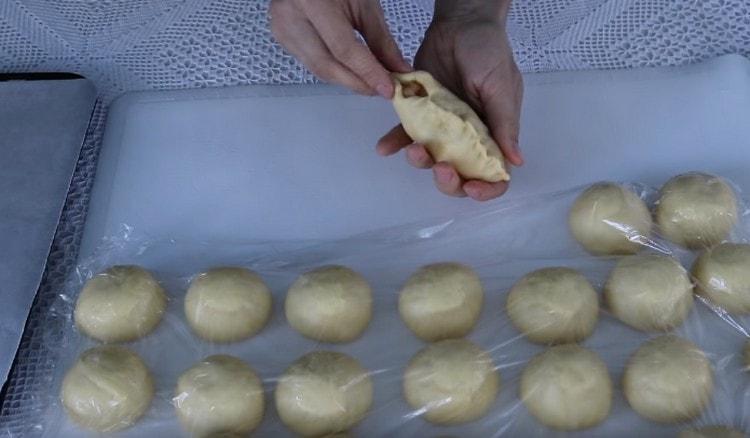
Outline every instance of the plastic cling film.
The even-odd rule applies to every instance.
[[[718,425],[744,431],[749,421],[745,409],[750,380],[744,355],[750,332],[749,316],[724,307],[707,293],[698,293],[684,312],[660,320],[659,303],[684,294],[700,280],[693,266],[704,251],[691,251],[662,237],[655,226],[634,256],[591,256],[576,240],[568,225],[570,210],[585,187],[503,203],[480,212],[380,230],[333,241],[313,242],[202,242],[150,238],[125,225],[119,236],[110,236],[92,256],[82,260],[52,309],[59,323],[49,327],[48,343],[58,352],[50,384],[31,395],[47,400],[47,408],[35,427],[48,437],[80,437],[92,432],[68,416],[61,392],[65,377],[85,351],[107,345],[85,334],[74,322],[74,309],[82,291],[89,280],[115,266],[138,266],[149,273],[167,298],[159,324],[135,340],[113,344],[139,356],[153,381],[153,396],[143,413],[116,433],[121,437],[182,436],[296,436],[295,430],[311,434],[343,434],[354,437],[525,436],[619,437],[636,435],[673,437],[686,430]],[[636,352],[663,336],[679,337],[701,352],[712,373],[709,395],[695,387],[682,388],[673,376],[659,381],[666,392],[675,391],[700,402],[685,423],[655,423],[636,410],[622,388]],[[343,266],[360,276],[370,290],[370,318],[357,336],[333,344],[302,335],[288,321],[283,307],[289,290],[302,275],[327,266]],[[599,303],[586,312],[590,327],[574,339],[530,342],[534,330],[512,321],[507,310],[512,289],[530,273],[550,268],[574,271],[582,281],[571,283],[572,297],[587,283],[585,297],[593,294]],[[186,312],[187,296],[197,283],[211,296],[233,295],[239,290],[267,290],[270,301],[266,316],[265,300],[228,300],[228,307],[196,306],[211,324],[235,318],[234,308],[259,310],[266,318],[238,337],[213,340],[198,335]],[[400,300],[416,274],[434,266],[461,265],[473,273],[437,280],[448,300],[434,302],[429,281],[418,298],[430,304],[399,313]],[[457,324],[434,342],[423,341],[404,319],[421,310],[438,328],[443,321]],[[623,308],[644,317],[636,304],[615,302],[607,294],[628,294],[631,289],[651,297],[654,303],[643,327],[624,315]],[[608,281],[627,257],[664,259],[664,267],[628,270],[616,288]],[[358,366],[323,365],[324,373],[300,372],[289,380],[287,371],[316,369],[303,364],[322,354],[349,358]],[[252,281],[195,283],[207,273],[227,268],[253,273]],[[749,242],[748,213],[735,186],[738,199],[738,220],[728,238],[734,245]],[[600,401],[573,415],[551,409],[545,390],[557,393],[561,400],[576,406],[579,398]],[[654,211],[658,190],[639,184],[621,183]],[[646,289],[654,283],[676,284],[670,275],[682,278],[680,285],[665,298]],[[322,429],[306,430],[302,424],[313,415],[327,416]],[[550,325],[564,308],[554,305],[543,309]],[[351,378],[332,383],[336,368],[346,368]],[[451,359],[476,348],[475,359]],[[276,406],[281,381],[284,385],[282,409]],[[230,389],[221,390],[228,374],[235,383]],[[434,351],[447,344],[471,347]],[[458,310],[452,311],[453,299],[462,294]],[[543,383],[550,379],[561,385],[557,390]],[[349,395],[346,388],[369,387]],[[297,384],[306,388],[303,396],[295,392]],[[584,387],[570,387],[569,381],[579,381]],[[240,417],[250,423],[232,423]],[[209,425],[205,430],[190,423]]]

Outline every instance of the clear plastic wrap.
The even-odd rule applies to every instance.
[[[156,386],[155,398],[145,415],[133,426],[117,433],[117,437],[186,436],[174,408],[181,398],[175,391],[179,376],[209,356],[223,354],[242,359],[262,381],[265,392],[265,415],[252,436],[294,436],[281,422],[274,401],[274,391],[281,375],[300,357],[315,350],[342,352],[357,360],[369,373],[373,389],[372,404],[365,418],[349,431],[352,436],[435,437],[439,436],[490,437],[578,436],[583,437],[674,436],[686,428],[720,425],[748,431],[750,388],[743,351],[750,336],[750,316],[731,315],[697,295],[686,321],[669,332],[694,342],[706,355],[713,368],[713,387],[710,400],[699,416],[682,424],[661,424],[647,420],[632,409],[623,395],[623,374],[630,357],[646,341],[665,333],[638,331],[609,314],[601,291],[620,256],[596,257],[588,254],[573,238],[567,222],[572,203],[585,187],[503,203],[480,213],[374,231],[341,240],[321,242],[198,242],[151,238],[123,225],[121,235],[108,237],[92,257],[82,260],[53,309],[60,325],[50,326],[48,339],[59,351],[58,366],[45,395],[49,405],[38,425],[44,436],[79,437],[87,433],[69,419],[60,401],[60,387],[63,377],[82,351],[100,344],[76,330],[72,317],[77,297],[87,279],[114,265],[139,265],[149,270],[168,294],[168,304],[162,320],[154,331],[140,339],[122,345],[139,354],[150,370]],[[582,273],[600,296],[600,309],[594,332],[580,343],[604,361],[613,386],[612,408],[604,421],[583,431],[565,432],[548,428],[535,419],[519,397],[523,371],[531,359],[548,348],[530,341],[513,326],[505,310],[508,291],[527,273],[545,267],[569,267]],[[475,269],[484,287],[484,300],[478,323],[466,337],[488,353],[500,378],[497,396],[481,418],[462,424],[442,426],[425,421],[425,410],[412,408],[403,397],[403,375],[412,358],[428,344],[416,337],[401,320],[398,309],[399,293],[409,277],[426,264],[449,261],[461,263]],[[286,321],[283,302],[288,289],[302,273],[324,265],[345,265],[363,276],[372,289],[372,319],[361,337],[350,343],[322,343],[301,336]],[[261,277],[273,296],[272,313],[267,325],[250,338],[238,342],[212,343],[197,336],[188,324],[183,308],[185,295],[193,277],[218,266],[237,266],[252,270]],[[633,236],[643,247],[642,253],[674,256],[688,272],[697,254],[659,237],[658,232],[648,236]],[[728,240],[747,243],[749,211],[739,202],[739,221]],[[624,184],[652,208],[659,197],[656,189],[637,184]]]

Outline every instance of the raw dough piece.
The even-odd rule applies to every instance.
[[[216,342],[235,342],[252,336],[264,327],[270,317],[272,305],[271,293],[260,277],[252,271],[237,267],[226,267],[212,269],[199,275],[192,281],[185,298],[184,308],[187,319],[195,333],[204,339]]]
[[[465,336],[473,329],[479,317],[483,301],[483,288],[478,276],[471,268],[457,263],[438,263],[423,267],[410,277],[401,292],[399,299],[399,312],[404,322],[415,335],[428,342]]]
[[[475,344],[463,339],[452,339],[437,342],[429,345],[418,352],[410,361],[404,375],[403,388],[405,398],[411,407],[424,413],[425,419],[433,423],[444,425],[458,424],[475,420],[485,415],[496,397],[500,386],[500,378],[489,355]]]
[[[618,255],[635,254],[650,237],[652,226],[652,221],[650,213],[644,201],[628,189],[618,184],[607,182],[602,182],[593,185],[584,191],[575,201],[569,213],[569,227],[575,239],[590,253],[596,255]]]
[[[696,292],[709,299],[712,303],[721,307],[730,313],[750,313],[750,245],[746,244],[723,243],[705,251],[695,262],[692,271],[696,281]]]
[[[104,345],[84,351],[65,376],[62,383],[61,394],[62,403],[69,416],[77,423],[86,428],[101,432],[111,432],[132,426],[148,409],[154,394],[154,385],[150,374],[144,362],[134,353],[120,346]]]
[[[718,177],[702,173],[688,173],[671,178],[661,189],[656,211],[656,219],[662,234],[668,239],[680,245],[693,249],[713,246],[726,238],[737,221],[737,200],[731,187]]]
[[[656,422],[671,423],[686,421],[699,415],[711,398],[713,389],[713,373],[711,365],[703,352],[691,342],[673,335],[664,335],[646,342],[632,355],[626,367],[623,379],[623,391],[631,407],[642,416]]]
[[[627,324],[635,328],[646,331],[667,331],[679,325],[684,321],[692,307],[693,301],[693,287],[687,272],[678,261],[668,256],[654,255],[636,255],[623,258],[617,263],[604,287],[604,292],[608,306],[614,315]]]
[[[468,179],[477,179],[493,182],[510,180],[510,176],[506,170],[502,154],[487,128],[472,108],[453,94],[432,77],[430,73],[423,71],[417,71],[394,75],[395,89],[393,104],[405,131],[416,142],[424,145],[436,162],[447,162],[453,165],[460,175]]]
[[[613,392],[612,383],[606,365],[596,353],[574,344],[567,344],[552,347],[536,356],[530,361],[522,373],[520,389],[520,396],[527,408],[536,419],[548,427],[567,431],[585,429],[601,423],[609,414],[612,402]]]
[[[709,426],[696,429],[687,429],[680,432],[678,438],[744,438],[747,436],[740,431],[723,426]]]
[[[349,342],[359,337],[369,324],[372,314],[372,296],[370,287],[359,274],[348,268],[341,266],[326,266],[307,272],[300,276],[290,288],[286,297],[285,308],[286,317],[290,325],[304,336],[325,342],[338,343]]]
[[[318,351],[304,355],[292,364],[281,377],[275,392],[276,407],[282,422],[296,433],[306,436],[318,436],[346,431],[358,423],[364,418],[371,406],[373,397],[373,386],[367,370],[362,367],[358,361],[342,353],[326,351]]]
[[[186,371],[179,377],[173,401],[179,418],[184,427],[194,436],[203,437],[221,433],[247,434],[260,424],[264,413],[264,395],[262,382],[248,365],[241,360],[227,355],[214,355],[206,358]]]
[[[576,342],[584,339],[592,333],[597,322],[599,307],[597,294],[585,277],[573,269],[556,267],[540,269],[527,274],[512,287],[506,302],[506,310],[513,325],[532,342],[544,344]]]
[[[75,323],[82,332],[95,339],[105,342],[126,342],[135,340],[144,336],[150,332],[158,325],[166,308],[167,300],[164,291],[149,272],[139,266],[114,266],[88,280],[78,298],[74,313]]]

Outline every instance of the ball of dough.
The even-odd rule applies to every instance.
[[[645,342],[631,357],[626,367],[623,380],[623,388],[625,396],[632,408],[642,416],[656,422],[671,423],[685,421],[699,415],[710,399],[713,391],[713,373],[711,365],[703,352],[691,342],[673,335],[664,335]]]
[[[282,422],[296,433],[306,436],[318,436],[346,431],[358,423],[364,418],[371,406],[373,398],[373,387],[368,371],[361,366],[359,362],[346,354],[328,351],[318,351],[304,355],[293,363],[280,378],[275,393],[276,407]]]
[[[690,312],[693,302],[693,287],[687,272],[678,261],[668,256],[654,255],[637,255],[623,258],[617,264],[611,273],[604,287],[605,297],[609,308],[616,317],[632,327],[646,331],[667,331],[681,324]]]
[[[362,276],[350,269],[342,266],[326,266],[302,274],[289,289],[285,303],[285,314],[290,325],[305,337],[325,342],[338,343],[349,342],[359,337],[367,327],[372,316],[372,296],[370,287]]]
[[[745,438],[746,436],[743,432],[723,426],[709,426],[696,429],[687,429],[680,432],[678,438]]]
[[[634,254],[640,250],[644,242],[649,238],[652,227],[652,221],[650,213],[644,201],[631,191],[620,185],[607,182],[601,182],[593,185],[584,191],[575,201],[569,214],[569,226],[574,237],[587,251],[595,255],[617,255]]]
[[[185,298],[184,308],[187,320],[196,334],[204,339],[215,342],[234,342],[253,336],[265,326],[271,314],[272,306],[272,299],[270,291],[258,275],[244,268],[232,267],[212,269],[199,275],[192,281]]]
[[[162,288],[149,272],[139,266],[114,266],[88,280],[78,298],[74,313],[75,323],[82,332],[95,339],[105,342],[126,342],[135,340],[144,336],[150,332],[158,325],[166,308],[167,298]]]
[[[585,429],[601,423],[609,414],[612,403],[613,391],[612,383],[606,365],[596,353],[574,344],[566,344],[552,347],[532,359],[521,374],[520,396],[530,413],[543,424],[549,427],[567,431]]]
[[[500,386],[500,378],[489,355],[475,344],[463,339],[452,339],[437,342],[429,345],[418,352],[410,361],[404,375],[403,385],[404,397],[410,406],[424,413],[425,419],[433,423],[444,425],[458,424],[475,420],[485,415],[496,397]]]
[[[424,266],[411,276],[402,290],[399,299],[399,312],[404,322],[415,335],[428,342],[465,336],[473,329],[479,317],[483,301],[483,288],[478,276],[471,268],[457,263],[440,263]]]
[[[718,177],[702,173],[688,173],[671,178],[662,188],[656,210],[656,219],[662,234],[670,241],[689,248],[709,247],[720,242],[726,238],[737,221],[738,214],[736,197],[731,187]]]
[[[723,308],[730,313],[750,313],[750,245],[744,244],[724,243],[707,250],[697,259],[692,269],[692,273],[696,281],[696,292],[707,298],[713,303]]]
[[[556,267],[537,270],[526,275],[512,287],[506,302],[506,310],[513,325],[531,341],[544,344],[576,342],[584,339],[592,333],[598,318],[598,295],[585,277],[573,269]]]
[[[64,408],[70,417],[77,423],[86,428],[101,432],[111,432],[132,426],[147,410],[154,395],[154,386],[151,375],[143,361],[134,353],[120,346],[106,345],[85,350],[67,373],[62,382],[61,397]]]
[[[264,395],[262,382],[248,365],[239,359],[226,355],[214,355],[206,358],[183,373],[178,379],[175,396],[173,400],[180,421],[191,434],[201,437],[221,433],[247,434],[258,426],[263,418],[264,408]]]

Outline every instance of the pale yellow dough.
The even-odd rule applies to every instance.
[[[661,232],[666,238],[676,243],[692,249],[712,246],[727,238],[738,218],[737,199],[731,187],[719,177],[702,173],[693,172],[677,176],[671,179],[661,188],[655,216]]]
[[[671,423],[686,421],[699,415],[711,399],[714,383],[712,366],[704,353],[690,341],[673,335],[664,335],[646,342],[633,354],[626,365],[623,381],[623,392],[631,407],[642,416],[656,422]]]
[[[186,317],[193,331],[204,339],[215,342],[229,342],[238,341],[253,336],[265,326],[271,314],[272,300],[270,291],[258,275],[244,268],[232,267],[212,269],[197,276],[191,283],[185,298],[184,308]]]
[[[723,243],[705,251],[695,262],[692,271],[696,281],[696,292],[705,297],[712,303],[733,314],[745,314],[750,313],[750,244]]]
[[[461,339],[452,339],[432,343],[418,352],[410,361],[404,375],[403,385],[404,397],[411,407],[423,413],[425,419],[433,423],[444,425],[459,424],[475,420],[485,415],[497,396],[500,385],[500,377],[494,366],[491,357],[483,350],[471,342]]]
[[[685,320],[693,305],[693,287],[687,272],[678,261],[668,256],[654,255],[635,255],[621,259],[611,273],[604,288],[607,305],[614,315],[627,324],[635,328],[646,331],[667,331],[679,325]]]
[[[114,266],[96,275],[86,283],[78,298],[74,312],[75,323],[82,332],[95,339],[105,342],[125,342],[135,340],[149,333],[158,325],[166,308],[167,298],[162,288],[148,271],[138,266]]]
[[[77,361],[64,377],[61,392],[62,403],[69,416],[77,423],[86,428],[101,432],[111,432],[132,426],[147,410],[154,395],[154,386],[152,378],[144,362],[134,353],[120,346],[106,345],[92,348],[82,353]]]
[[[574,269],[559,267],[538,269],[524,276],[512,287],[506,302],[506,311],[513,325],[531,341],[536,343],[549,344],[575,342],[585,339],[592,333],[598,319],[599,303],[597,293],[585,277]]]
[[[706,426],[706,427],[686,429],[680,432],[678,438],[746,438],[746,436],[743,432],[723,426]]]
[[[575,201],[569,213],[569,227],[575,239],[589,252],[595,255],[620,255],[633,254],[640,250],[651,234],[652,224],[651,214],[643,200],[630,190],[618,184],[607,182],[601,182],[593,185],[586,189]]]
[[[417,71],[409,73],[394,74],[395,90],[393,105],[407,134],[416,142],[425,145],[436,162],[447,162],[453,165],[461,176],[470,179],[478,179],[491,182],[508,181],[510,176],[505,167],[503,155],[487,128],[473,109],[443,86],[426,71]]]
[[[318,436],[346,431],[354,426],[363,419],[372,405],[373,395],[373,386],[367,370],[362,367],[358,361],[342,353],[327,351],[318,351],[304,355],[293,363],[279,379],[275,392],[276,408],[283,423],[293,431],[304,436]]]
[[[483,289],[478,275],[469,267],[456,263],[438,263],[422,267],[410,277],[401,292],[399,299],[399,312],[404,322],[415,335],[428,342],[465,336],[473,329],[479,317],[483,301]]]
[[[336,343],[350,342],[359,337],[369,324],[372,314],[372,297],[371,288],[363,277],[351,269],[341,266],[325,266],[302,274],[289,289],[285,303],[285,314],[290,325],[301,334],[309,338],[325,342]]]
[[[186,430],[196,437],[207,437],[222,433],[247,434],[260,424],[264,413],[264,395],[262,382],[248,365],[239,359],[225,355],[214,355],[206,358],[186,371],[179,377],[173,401],[179,418]]]
[[[613,395],[613,386],[606,365],[596,353],[574,344],[568,344],[552,347],[536,356],[529,362],[522,374],[520,388],[521,399],[535,418],[548,427],[563,430],[578,430],[592,427],[602,422],[610,412]]]

